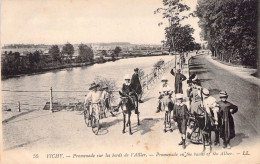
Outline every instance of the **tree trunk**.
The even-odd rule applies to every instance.
[[[257,58],[256,60],[257,64],[256,62],[257,68],[257,77],[260,78],[260,52],[258,49],[257,53],[258,53],[256,58]],[[260,45],[260,27],[259,29],[260,25],[260,21],[257,21],[258,27],[257,25],[258,29],[257,36],[258,34],[257,41],[258,39],[257,43],[258,45],[257,46],[259,49]],[[258,1],[258,11],[260,10],[260,1]],[[257,12],[258,14],[258,19],[260,16],[260,12]]]

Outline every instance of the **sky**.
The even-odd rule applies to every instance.
[[[158,23],[163,21],[161,14],[154,14],[154,12],[158,7],[162,7],[162,0],[1,0],[1,45],[19,43],[30,44],[62,44],[69,42],[73,44],[84,43],[107,42],[129,42],[135,44],[161,44],[161,41],[165,39],[164,34],[164,26],[158,26]],[[195,30],[194,37],[197,42],[201,42],[199,36],[200,30],[197,24],[198,18],[190,18],[183,24],[190,24]],[[195,9],[197,0],[185,0],[185,3],[190,6],[192,11]]]

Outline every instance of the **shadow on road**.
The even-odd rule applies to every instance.
[[[145,98],[144,97],[143,102],[149,101],[151,99],[156,98],[154,97],[147,97],[149,98]]]
[[[99,135],[104,135],[108,133],[110,131],[108,129],[112,126],[117,125],[115,124],[119,124],[117,123],[124,121],[121,119],[116,119],[110,122],[102,122],[102,119],[100,124],[101,128],[98,134]]]
[[[139,131],[141,131],[141,135],[143,135],[149,132],[151,132],[151,128],[157,123],[161,120],[163,119],[161,118],[146,118],[140,121],[140,123],[142,125],[138,126],[137,127],[137,123],[134,123],[132,127],[132,132],[135,133]]]
[[[237,146],[241,143],[242,143],[244,139],[248,139],[250,137],[248,136],[243,133],[237,133],[234,139],[231,140],[231,146],[233,147]]]
[[[199,80],[201,83],[212,80],[213,79],[199,79]]]
[[[31,111],[24,112],[11,117],[2,121],[3,124],[8,123],[10,121],[15,119],[16,118],[30,113],[35,111],[37,110],[29,110]]]
[[[6,151],[11,150],[16,148],[23,147],[32,143],[34,143],[38,141],[42,140],[45,138],[41,138],[31,141],[29,141],[25,143],[17,145],[4,149],[4,151]]]

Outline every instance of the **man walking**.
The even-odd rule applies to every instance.
[[[171,73],[174,77],[175,75],[175,94],[179,93],[183,93],[182,85],[182,81],[185,81],[186,80],[186,76],[180,73],[181,71],[182,70],[178,69],[176,75],[173,70],[174,69],[171,69]]]
[[[132,76],[131,80],[131,84],[130,84],[135,91],[138,96],[138,99],[139,103],[143,103],[143,101],[141,99],[142,93],[142,89],[141,84],[139,79],[139,75],[138,73],[139,69],[137,68],[134,69],[134,74]]]

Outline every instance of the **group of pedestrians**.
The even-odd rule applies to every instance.
[[[187,80],[186,76],[181,73],[181,69],[177,69],[176,73],[172,68],[170,72],[175,78],[175,82],[174,91],[168,84],[168,78],[163,77],[161,81],[162,83],[159,91],[158,104],[157,108],[156,113],[163,111],[162,106],[162,99],[167,95],[171,100],[173,97],[173,101],[168,101],[169,103],[168,107],[173,111],[173,118],[175,124],[178,128],[181,135],[181,141],[179,144],[186,148],[186,143],[185,145],[186,137],[191,140],[191,137],[198,127],[199,126],[194,125],[191,129],[190,122],[190,117],[196,118],[205,116],[205,112],[206,113],[212,126],[215,127],[211,130],[215,132],[215,138],[214,145],[220,145],[219,137],[223,139],[223,148],[231,148],[230,140],[235,137],[235,130],[234,121],[232,115],[238,111],[238,107],[227,101],[228,95],[226,91],[221,91],[219,94],[219,101],[212,97],[208,89],[202,87],[198,78],[197,75],[193,74],[189,77],[187,81],[188,85],[187,94],[189,102],[189,107],[184,103],[183,90],[183,81]],[[131,76],[128,74],[124,76],[125,83],[123,83],[121,91],[118,93],[122,96],[128,96],[135,110],[135,114],[139,114],[138,106],[138,102],[140,103],[144,102],[141,100],[142,94],[142,89],[138,72],[140,71],[136,68],[133,75]],[[110,100],[111,92],[108,91],[108,86],[100,87],[100,84],[92,83],[89,89],[90,91],[85,98],[84,106],[91,102],[93,106],[90,110],[95,110],[96,115],[99,115],[100,107],[97,103],[103,102],[103,106],[109,109],[111,105],[110,104]],[[122,104],[121,100],[115,110],[116,112]],[[171,95],[174,93],[174,96]],[[110,114],[114,115],[113,113]]]
[[[163,96],[170,96],[166,93],[175,93],[175,97],[173,94],[173,102],[172,100],[173,108],[173,119],[175,124],[178,128],[181,135],[181,141],[178,145],[182,145],[184,149],[186,147],[185,142],[186,138],[191,139],[193,132],[197,130],[198,126],[196,123],[193,127],[189,126],[190,124],[190,118],[204,117],[206,113],[210,123],[213,127],[212,131],[216,132],[215,133],[214,145],[220,145],[220,138],[224,139],[223,140],[223,148],[231,148],[230,140],[235,137],[235,131],[234,120],[232,115],[238,111],[238,107],[235,105],[227,101],[228,95],[226,91],[219,92],[219,101],[216,100],[210,93],[208,89],[201,86],[200,81],[197,76],[198,75],[193,74],[189,77],[187,81],[188,85],[187,96],[189,103],[189,107],[184,103],[183,90],[182,84],[187,78],[181,73],[181,69],[178,69],[175,73],[173,69],[169,72],[175,77],[175,82],[174,91],[168,84],[168,79],[164,77],[162,79],[162,84],[159,90],[158,104],[157,108],[156,113],[162,112],[162,102]]]
[[[190,76],[189,80],[187,81],[189,85],[188,91],[188,95],[190,102],[190,112],[194,117],[202,116],[204,112],[208,112],[207,113],[209,117],[210,121],[214,127],[213,130],[215,133],[215,139],[214,144],[216,145],[220,145],[220,141],[219,138],[223,138],[223,148],[231,148],[230,141],[232,139],[235,137],[235,131],[234,120],[232,115],[238,111],[238,107],[228,101],[227,102],[228,96],[228,95],[226,91],[220,91],[219,94],[219,101],[217,101],[214,97],[210,96],[209,90],[200,86],[199,80],[195,74]],[[192,129],[192,133],[195,130],[196,126]],[[187,135],[190,137],[192,134]]]

